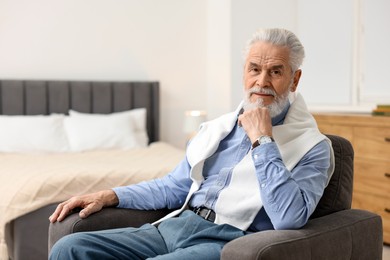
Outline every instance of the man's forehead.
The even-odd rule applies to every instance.
[[[286,66],[289,62],[289,49],[286,47],[280,46],[265,42],[257,42],[251,47],[247,58],[246,63],[261,64],[268,64],[271,66]]]

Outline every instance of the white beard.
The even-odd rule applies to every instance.
[[[245,109],[243,110],[249,110],[260,107],[267,107],[269,110],[271,118],[273,118],[280,114],[287,105],[289,102],[289,98],[288,98],[290,91],[290,86],[286,92],[278,96],[273,90],[266,88],[254,87],[250,89],[245,91],[243,108]],[[269,105],[265,106],[262,98],[258,98],[253,102],[250,101],[250,96],[251,98],[252,93],[272,94],[275,98],[274,102],[273,102]]]

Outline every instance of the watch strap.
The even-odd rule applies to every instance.
[[[260,136],[252,145],[252,149],[253,149],[262,144],[273,142],[274,142],[274,139],[270,136],[263,135],[265,136]]]

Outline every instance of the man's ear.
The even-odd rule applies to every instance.
[[[295,71],[294,77],[293,79],[293,83],[290,91],[293,92],[295,92],[297,88],[302,72],[302,70],[298,69],[300,70]]]

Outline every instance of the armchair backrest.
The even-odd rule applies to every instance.
[[[335,158],[335,169],[330,181],[324,192],[324,193],[311,218],[315,218],[330,214],[331,213],[351,208],[352,199],[353,177],[353,168],[354,152],[351,143],[343,137],[332,135],[325,135],[331,140]]]

